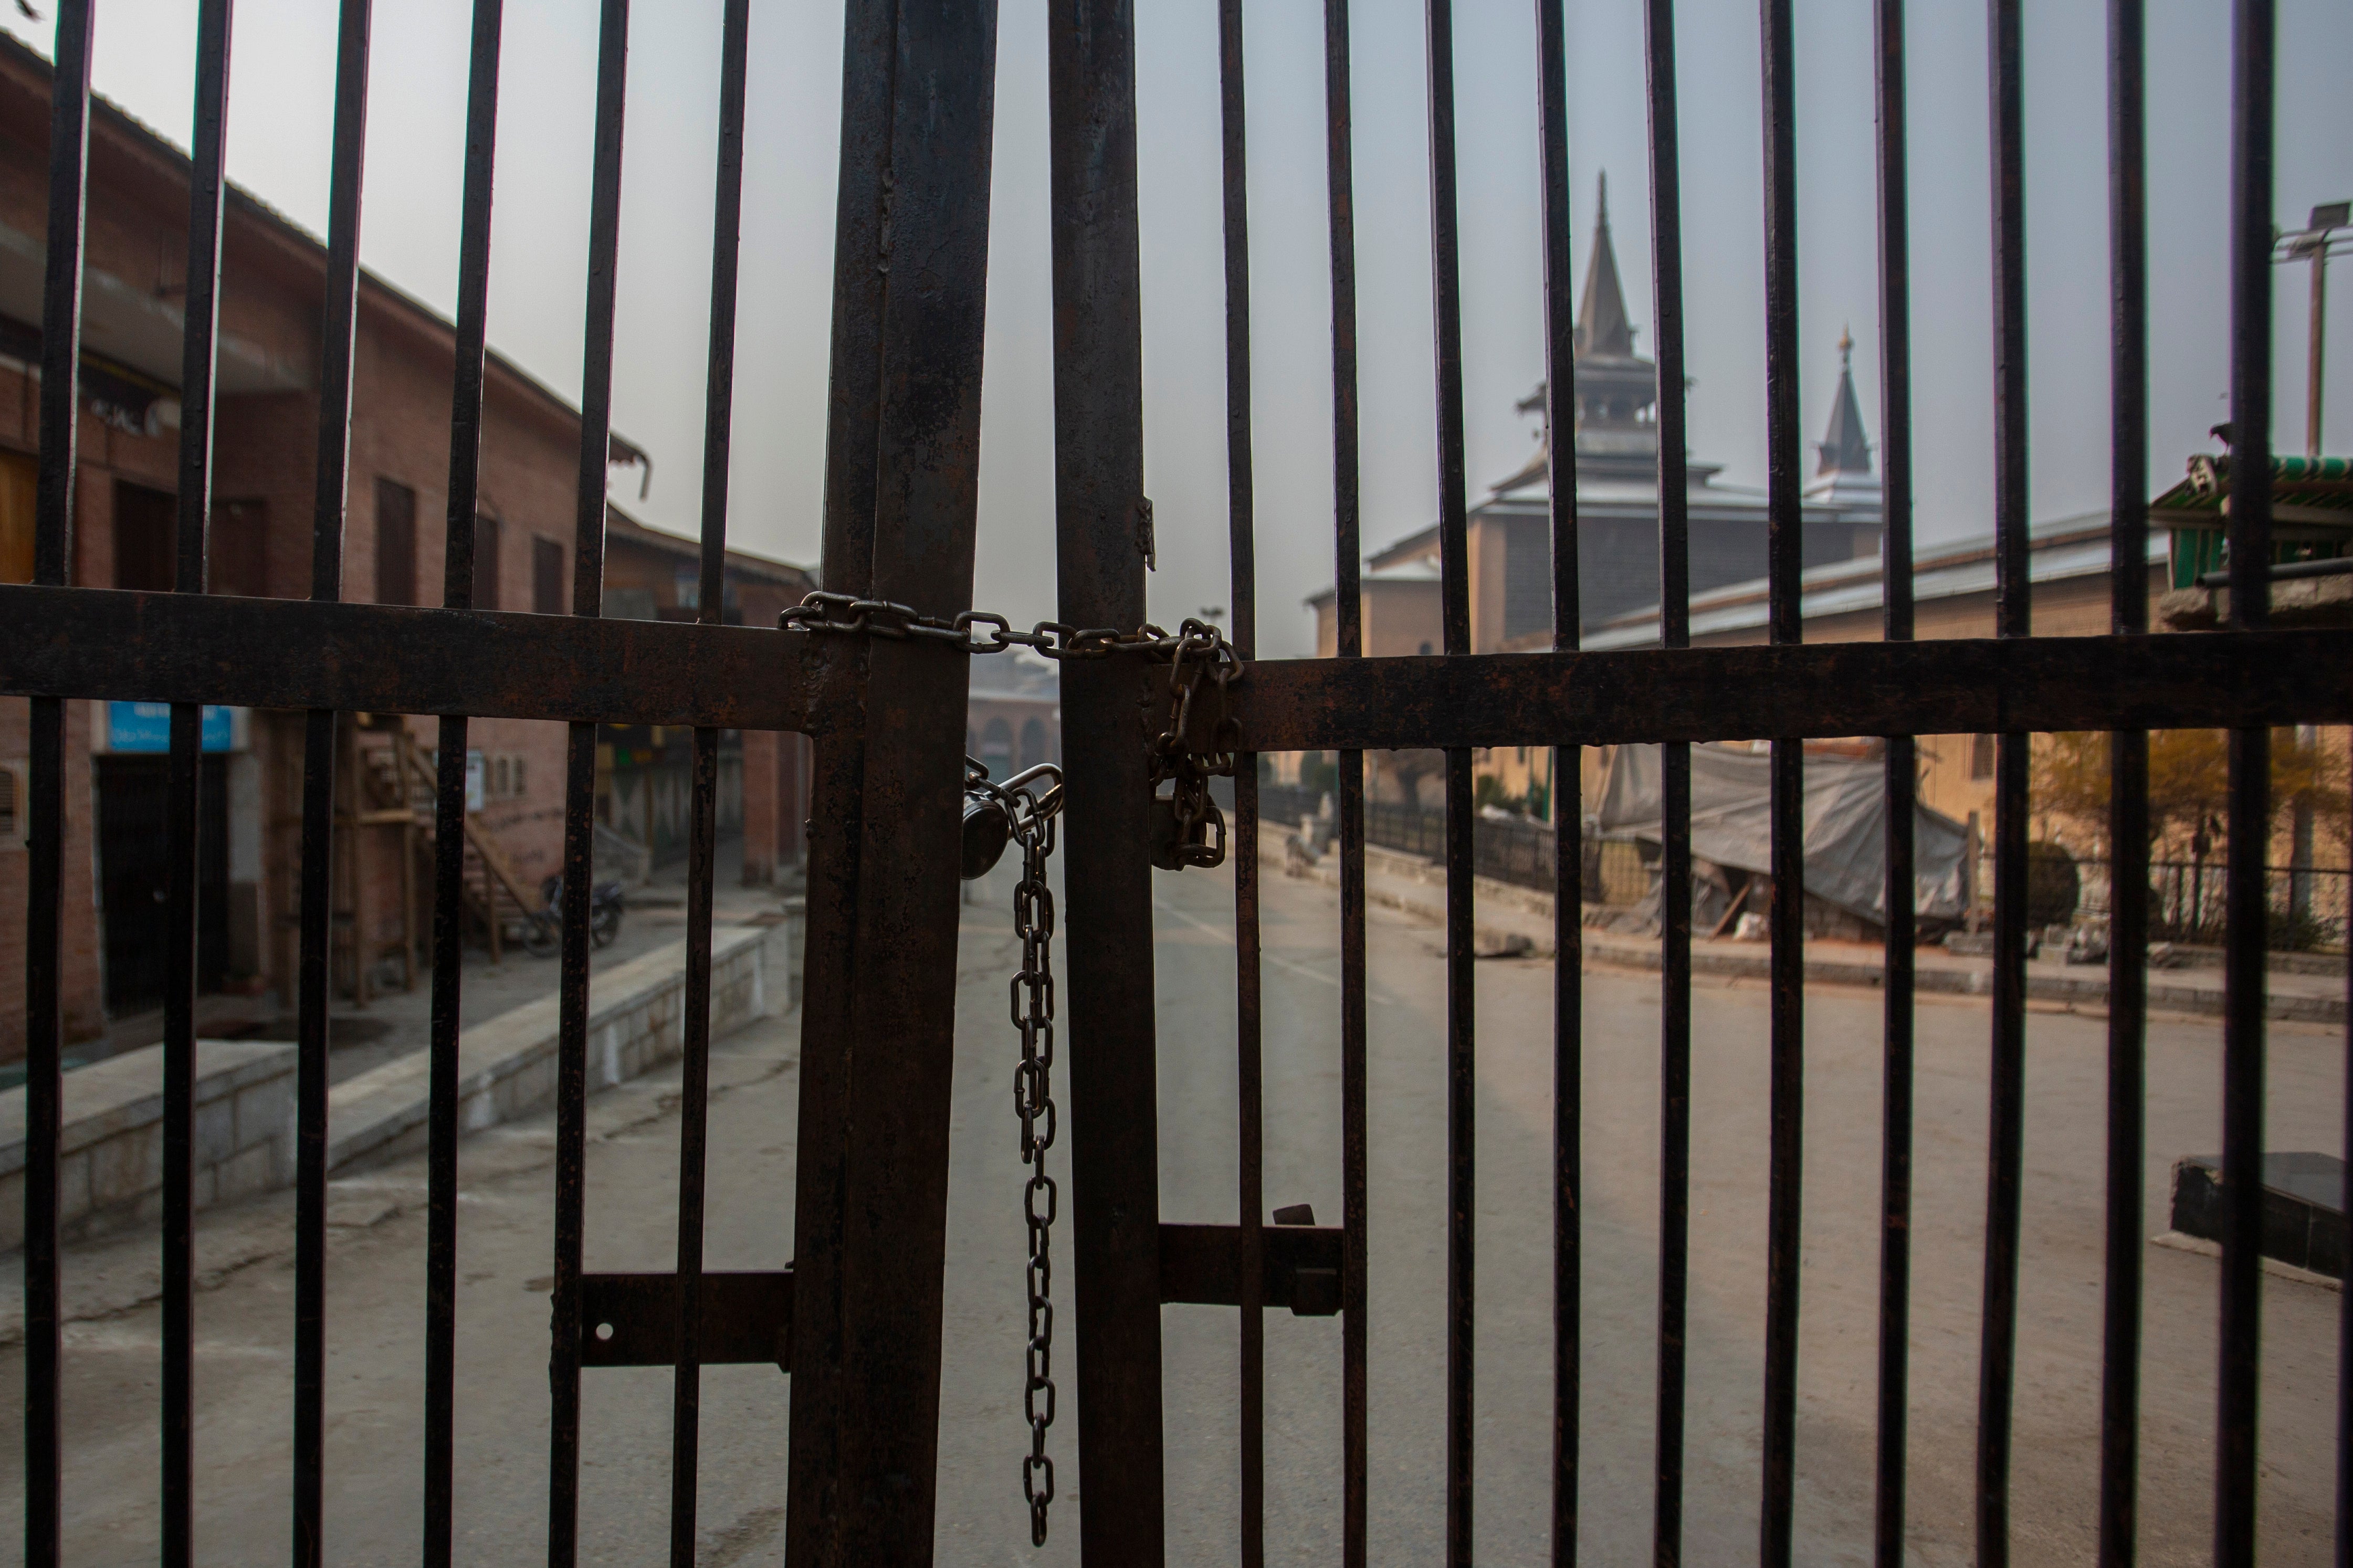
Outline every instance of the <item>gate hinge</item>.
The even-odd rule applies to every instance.
[[[675,1365],[679,1331],[677,1276],[663,1274],[586,1274],[582,1277],[580,1297],[582,1364],[585,1368]],[[795,1275],[789,1268],[779,1271],[706,1272],[701,1278],[699,1362],[702,1364],[773,1364],[790,1373]]]

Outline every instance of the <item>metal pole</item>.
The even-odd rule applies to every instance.
[[[2308,357],[2307,426],[2306,455],[2316,458],[2322,455],[2326,296],[2326,268],[2333,230],[2322,230],[2313,249],[2311,259],[2311,290]]]

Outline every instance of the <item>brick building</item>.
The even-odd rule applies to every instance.
[[[125,113],[99,100],[92,112],[74,581],[96,587],[168,589],[174,531],[189,168],[185,156]],[[244,192],[230,191],[224,230],[211,550],[213,592],[294,597],[309,592],[324,247]],[[69,714],[66,995],[68,1037],[86,1041],[161,999],[161,713],[149,704],[73,702]],[[346,599],[438,604],[455,340],[450,323],[382,279],[364,276],[360,293],[343,592]],[[303,719],[300,714],[207,710],[200,868],[200,986],[291,997]],[[338,985],[416,977],[430,887],[429,858],[417,813],[435,738],[432,720],[357,715],[346,721],[337,871]],[[491,354],[487,380],[472,602],[480,607],[554,614],[568,610],[579,426],[576,410],[518,366]],[[38,54],[0,37],[0,579],[30,576],[50,66]],[[499,879],[533,889],[560,861],[565,729],[553,723],[476,719],[470,738],[470,796],[485,913],[500,907]],[[21,814],[28,704],[5,699],[0,717],[0,953],[22,954],[26,892]],[[22,1055],[23,963],[0,956],[0,1060]],[[807,582],[797,570],[762,563],[760,595]],[[613,461],[642,464],[644,455],[616,437]]]
[[[727,732],[721,740],[719,829],[743,834],[744,879],[748,886],[773,883],[799,867],[807,796],[808,742],[805,736],[778,732]],[[649,847],[655,862],[686,853],[692,732],[681,729],[609,725],[598,749],[596,794],[598,820]],[[618,505],[607,505],[604,614],[643,619],[693,620],[700,612],[700,542],[640,523]],[[727,625],[774,626],[779,614],[818,585],[810,572],[732,549],[725,555],[722,619]]]

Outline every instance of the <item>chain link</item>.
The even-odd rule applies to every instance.
[[[1022,1202],[1029,1243],[1026,1279],[1028,1311],[1023,1405],[1032,1441],[1022,1463],[1023,1492],[1030,1509],[1033,1545],[1045,1544],[1054,1489],[1054,1467],[1046,1450],[1047,1431],[1055,1419],[1057,1393],[1052,1375],[1051,1228],[1058,1215],[1059,1188],[1046,1172],[1045,1156],[1056,1140],[1059,1114],[1052,1096],[1055,994],[1050,955],[1057,912],[1046,869],[1056,843],[1056,819],[1062,801],[1060,771],[1051,764],[1034,767],[999,785],[990,781],[983,763],[965,758],[965,791],[1004,810],[1022,856],[1021,877],[1014,894],[1014,921],[1022,947],[1021,967],[1010,982],[1010,1016],[1021,1037],[1021,1057],[1013,1080],[1021,1160],[1029,1170]]]
[[[836,634],[860,633],[889,640],[930,640],[967,654],[986,655],[1022,647],[1050,659],[1089,659],[1132,653],[1183,662],[1188,656],[1220,672],[1220,684],[1229,681],[1240,669],[1240,660],[1215,625],[1189,618],[1175,635],[1149,623],[1131,632],[1115,627],[1079,628],[1060,622],[1041,621],[1026,632],[1016,629],[1006,616],[984,611],[964,611],[952,617],[928,616],[905,605],[818,590],[779,614],[778,629]]]
[[[1208,787],[1210,777],[1233,775],[1240,726],[1226,710],[1226,695],[1245,667],[1219,626],[1190,617],[1173,634],[1148,623],[1131,632],[1110,627],[1077,628],[1060,622],[1039,622],[1028,632],[1016,631],[1003,615],[968,610],[949,618],[928,616],[903,604],[819,591],[780,614],[778,628],[811,633],[861,634],[891,640],[927,639],[972,656],[1025,647],[1052,660],[1090,659],[1128,654],[1169,663],[1170,708],[1166,727],[1148,742],[1148,764],[1155,814],[1150,859],[1160,868],[1214,868],[1224,862],[1225,821]],[[1207,751],[1193,748],[1195,702],[1206,687],[1216,695],[1217,716],[1208,725],[1211,740]]]

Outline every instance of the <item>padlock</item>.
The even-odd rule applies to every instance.
[[[1223,863],[1226,846],[1225,824],[1220,809],[1203,791],[1200,799],[1200,815],[1187,824],[1181,794],[1154,797],[1151,863],[1157,868],[1174,871],[1190,868],[1213,868]]]
[[[991,795],[966,794],[962,823],[961,877],[967,881],[985,876],[1001,858],[1010,837],[1012,823],[1003,805]]]

